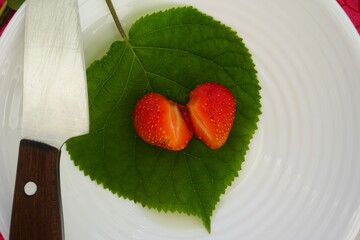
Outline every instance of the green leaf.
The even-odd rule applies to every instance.
[[[8,4],[11,9],[18,10],[20,7],[25,1],[26,0],[7,0]]]
[[[5,24],[7,22],[11,12],[11,9],[6,6],[4,8],[0,10],[0,30],[3,26],[3,24]]]
[[[7,1],[6,1],[1,5],[0,6],[0,20],[2,17],[2,15],[4,11],[8,8]],[[0,26],[1,28],[1,24]]]
[[[100,60],[93,63],[87,70],[90,111],[90,133],[84,136],[73,138],[67,142],[67,148],[76,165],[93,180],[114,193],[148,207],[163,211],[179,212],[199,217],[210,233],[210,218],[220,197],[238,174],[250,141],[257,127],[258,116],[260,112],[260,91],[255,68],[248,50],[235,32],[221,23],[191,7],[181,7],[152,14],[141,18],[131,26],[128,40],[114,42],[106,55]],[[231,90],[237,101],[237,109],[234,125],[226,144],[218,150],[211,150],[194,137],[183,151],[175,152],[152,146],[144,142],[136,135],[132,122],[132,111],[138,99],[148,92],[154,91],[182,104],[187,104],[190,91],[203,82],[218,82]]]

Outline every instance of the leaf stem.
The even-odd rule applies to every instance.
[[[128,38],[120,22],[119,18],[113,5],[111,0],[105,0],[107,4],[111,14],[113,18],[117,28],[120,33],[122,37],[125,41],[129,39]]]

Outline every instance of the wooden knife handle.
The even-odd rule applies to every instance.
[[[10,234],[10,240],[63,240],[61,199],[60,192],[59,169],[60,150],[46,144],[24,139],[20,142],[17,171],[13,201]]]

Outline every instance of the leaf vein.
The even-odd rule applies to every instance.
[[[198,54],[187,50],[179,49],[175,48],[161,47],[147,47],[137,46],[133,46],[134,49],[145,49],[156,50],[167,51],[165,50],[172,51],[177,51],[177,52],[189,54],[205,60],[210,62],[213,63],[219,67],[223,69],[224,67],[220,65],[220,64],[209,58]]]
[[[173,172],[175,164],[175,161],[176,160],[173,160],[174,164],[173,164],[170,176],[172,184],[173,191],[176,199],[180,204],[184,205],[186,204],[181,201],[179,196],[176,190],[175,185],[176,185],[173,177]],[[178,158],[179,152],[178,154],[177,152],[176,157],[175,159],[179,159]]]
[[[211,180],[212,188],[212,196],[216,195],[215,194],[215,185],[213,177],[203,161],[203,159],[194,155],[189,154],[185,152],[184,155],[191,156],[199,160],[206,171]],[[217,161],[217,158],[213,158],[216,159]],[[210,159],[212,159],[211,157]]]
[[[102,85],[97,91],[89,106],[89,108],[91,107],[100,93],[101,91],[110,80],[112,78],[116,71],[123,59],[125,52],[126,48],[123,44],[123,51],[121,55],[120,59],[116,65],[113,72],[111,73],[109,73],[109,75],[105,80]],[[119,48],[114,54],[121,49]]]
[[[150,82],[147,74],[146,73],[147,71],[134,50],[133,46],[128,42],[127,43],[133,54],[138,62],[144,73],[147,81],[147,85],[145,89],[147,89],[148,85],[150,88],[151,89],[153,89]]]
[[[172,79],[167,77],[153,72],[147,71],[146,72],[147,74],[151,74],[165,79],[168,80],[173,83],[189,91],[190,91],[190,89],[183,85],[182,85],[178,82]]]
[[[213,26],[209,24],[191,23],[180,23],[182,24],[177,24],[164,27],[160,28],[158,28],[149,32],[147,32],[141,35],[133,37],[132,36],[136,35],[136,31],[140,28],[133,29],[131,32],[130,41],[137,40],[148,37],[150,35],[166,30],[170,30],[181,27],[185,27],[198,26],[202,27],[207,26]]]
[[[188,163],[188,157],[187,155],[183,155],[185,156],[185,161],[187,169],[188,175],[189,176],[192,187],[198,202],[200,205],[201,212],[202,214],[201,218],[203,219],[206,218],[206,214],[204,206],[202,203],[202,202],[198,194],[193,181],[193,177],[192,177]]]
[[[103,153],[102,160],[105,167],[108,173],[111,175],[108,167],[105,160],[105,144],[106,130],[107,124],[112,115],[117,107],[121,101],[123,97],[124,93],[127,89],[127,88],[132,71],[133,66],[135,57],[133,57],[132,62],[124,88],[123,88],[120,96],[116,103],[110,112],[105,121],[103,127],[103,144],[102,149]]]
[[[173,48],[159,47],[149,47],[131,46],[135,49],[143,49],[158,50],[162,50],[175,51],[192,55],[198,57],[214,64],[225,72],[226,74],[236,85],[241,87],[238,83],[237,85],[235,81],[233,78],[226,69],[227,66],[224,66],[220,64],[212,59],[209,58],[187,50]],[[238,68],[241,68],[241,66],[238,66]],[[251,95],[250,93],[249,95]]]

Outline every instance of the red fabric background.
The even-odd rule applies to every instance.
[[[344,10],[347,14],[353,23],[357,30],[360,35],[360,0],[337,0],[340,5]]]
[[[13,15],[14,15],[15,11],[12,11],[8,18],[5,22],[5,23],[0,26],[0,36],[1,36],[6,26],[10,20]],[[6,0],[0,0],[0,8],[5,4]],[[4,240],[2,239],[0,238],[0,240]]]
[[[5,25],[4,23],[1,27],[0,25],[0,38],[2,34],[5,29],[11,18],[15,13],[16,12],[12,10],[12,11],[9,16],[9,17],[5,23]],[[0,240],[2,240],[1,237]]]

